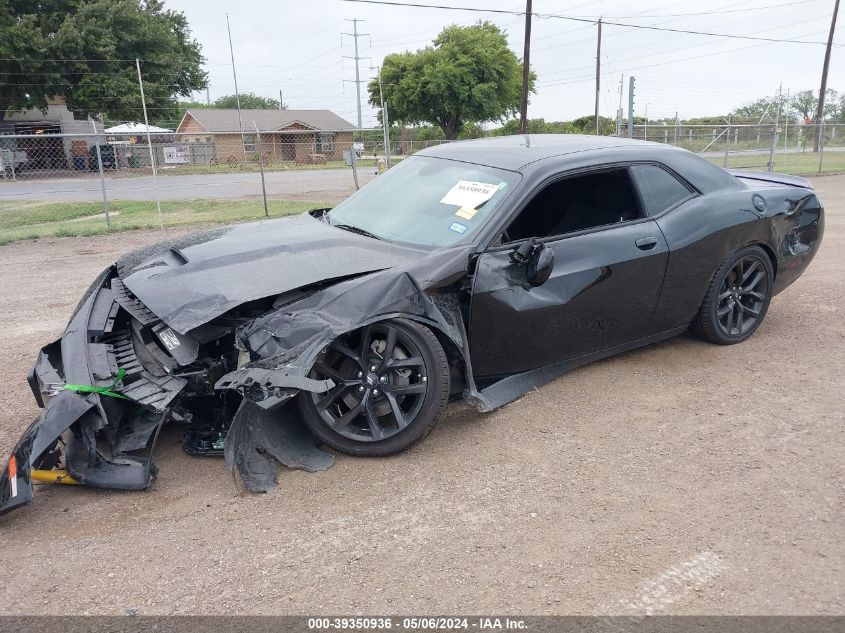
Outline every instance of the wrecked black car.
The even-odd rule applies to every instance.
[[[821,244],[824,209],[805,179],[768,173],[728,172],[683,149],[616,138],[571,136],[516,136],[440,145],[408,158],[333,209],[319,209],[295,217],[220,228],[156,244],[124,256],[95,280],[77,307],[61,339],[42,348],[28,381],[43,412],[18,443],[0,479],[0,512],[30,501],[33,479],[126,489],[147,489],[157,473],[151,457],[159,431],[166,422],[184,426],[184,448],[193,454],[222,454],[252,490],[268,489],[276,479],[271,454],[287,464],[319,469],[328,463],[312,452],[316,443],[356,456],[389,456],[422,439],[440,418],[449,399],[462,398],[483,411],[496,409],[573,367],[692,330],[717,345],[739,343],[753,334],[764,318],[771,299],[803,273]]]

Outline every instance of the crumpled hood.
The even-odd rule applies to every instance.
[[[125,255],[116,264],[124,285],[155,314],[174,330],[183,334],[246,302],[278,294],[320,282],[383,270],[419,258],[425,251],[376,240],[333,227],[306,213],[293,217],[238,225],[199,233],[163,242]]]

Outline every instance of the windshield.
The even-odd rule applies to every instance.
[[[386,240],[425,246],[449,246],[473,235],[500,205],[507,193],[518,181],[518,174],[489,167],[429,157],[415,156],[407,158],[344,201],[328,213],[328,221],[334,225],[344,225]]]

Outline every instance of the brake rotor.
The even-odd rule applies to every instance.
[[[372,399],[372,410],[377,417],[381,417],[392,412],[389,401],[383,394]],[[411,369],[402,369],[390,372],[390,384],[396,386],[405,386],[410,383]],[[351,359],[345,357],[339,368],[340,374],[346,376],[354,376],[359,370],[358,365]],[[361,394],[354,388],[342,396],[341,401],[351,409],[358,405],[361,399]],[[383,358],[383,353],[387,342],[383,339],[375,339],[371,344],[370,348],[374,355]],[[392,360],[408,359],[408,354],[397,344],[394,351]],[[396,399],[400,404],[404,397],[400,396]]]

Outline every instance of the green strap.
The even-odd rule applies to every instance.
[[[64,389],[74,391],[86,393],[94,393],[120,399],[128,399],[127,397],[117,392],[113,391],[117,384],[122,380],[126,373],[125,369],[119,368],[113,383],[111,385],[99,387],[95,386],[85,385],[67,384],[63,386]]]

